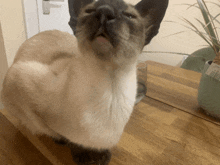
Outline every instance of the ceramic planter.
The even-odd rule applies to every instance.
[[[204,110],[208,115],[213,116],[220,119],[220,81],[210,76],[205,74],[207,70],[210,66],[212,62],[213,61],[207,61],[202,72],[202,76],[201,78],[199,87],[198,92],[198,100],[199,104]]]

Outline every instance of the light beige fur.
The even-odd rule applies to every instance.
[[[101,2],[85,4],[77,17],[77,26],[72,28],[76,30],[76,38],[70,34],[55,30],[43,32],[38,34],[24,42],[18,51],[13,64],[9,69],[4,80],[2,94],[1,94],[4,106],[11,114],[20,119],[21,123],[31,130],[35,134],[45,134],[58,139],[63,137],[74,143],[80,144],[84,147],[88,147],[96,149],[109,149],[117,144],[129,119],[132,112],[135,101],[137,88],[136,71],[137,58],[144,46],[150,42],[153,37],[157,34],[168,4],[168,0],[162,0],[142,1],[135,6],[125,4],[121,1],[113,0],[104,0]],[[102,3],[110,4],[114,8],[104,5]],[[118,14],[111,11],[119,9]],[[106,14],[101,10],[106,9]],[[103,20],[107,21],[105,26]],[[103,5],[98,7],[95,5]]]
[[[100,149],[109,148],[113,147],[119,140],[125,126],[128,121],[133,109],[136,93],[136,60],[130,58],[129,65],[117,66],[108,61],[98,59],[90,49],[80,50],[76,38],[69,34],[55,30],[41,33],[28,40],[22,45],[17,54],[14,63],[6,75],[3,87],[2,96],[3,102],[7,110],[13,115],[21,120],[21,122],[35,134],[46,134],[57,138],[61,135],[73,142],[89,147]]]

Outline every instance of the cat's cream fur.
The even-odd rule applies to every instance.
[[[125,126],[132,112],[135,100],[136,92],[136,60],[129,66],[120,68],[116,70],[108,63],[97,58],[89,53],[82,54],[78,49],[76,38],[66,33],[58,31],[47,31],[39,34],[32,38],[21,47],[15,59],[15,62],[9,70],[5,80],[3,92],[3,101],[8,110],[14,115],[21,120],[22,124],[28,127],[33,133],[40,134],[45,134],[59,138],[60,134],[71,141],[85,146],[99,149],[104,148],[110,148],[118,142]],[[52,49],[43,44],[44,36],[49,37],[51,42],[56,42]],[[62,55],[53,61],[48,61],[48,52],[52,57],[58,52],[62,52]],[[41,59],[35,59],[39,52]],[[32,48],[37,46],[37,50]]]
[[[137,58],[146,44],[157,34],[169,0],[143,0],[135,6],[128,5],[121,0],[101,0],[85,6],[79,14],[76,34],[77,38],[67,33],[55,30],[43,32],[38,34],[24,42],[18,51],[13,64],[9,69],[4,80],[2,94],[2,99],[6,109],[35,134],[45,134],[53,137],[57,139],[65,138],[70,142],[75,143],[87,148],[102,149],[109,149],[117,144],[133,110],[137,88],[137,77],[136,70]],[[100,31],[103,33],[104,37],[94,35]],[[99,39],[104,40],[104,44],[98,40]]]

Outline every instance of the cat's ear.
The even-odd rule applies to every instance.
[[[70,19],[69,24],[75,34],[76,29],[77,19],[77,18],[80,12],[81,8],[85,7],[88,3],[89,4],[93,2],[93,0],[68,0],[69,10],[70,15]]]
[[[79,14],[81,9],[87,5],[93,2],[95,0],[70,0],[68,1],[73,1],[73,9],[76,15],[77,18]]]
[[[159,30],[161,21],[163,20],[168,4],[168,1],[170,0],[141,0],[135,7],[143,18],[144,18],[145,22],[146,34],[145,45],[149,44],[153,37],[156,36]]]

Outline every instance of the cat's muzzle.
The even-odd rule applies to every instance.
[[[113,25],[116,18],[114,11],[109,5],[104,5],[99,7],[96,10],[95,16],[99,21],[99,25],[97,30],[93,35],[92,40],[94,40],[98,37],[102,37],[108,41],[113,45],[114,45],[114,32],[112,30],[112,23]]]

